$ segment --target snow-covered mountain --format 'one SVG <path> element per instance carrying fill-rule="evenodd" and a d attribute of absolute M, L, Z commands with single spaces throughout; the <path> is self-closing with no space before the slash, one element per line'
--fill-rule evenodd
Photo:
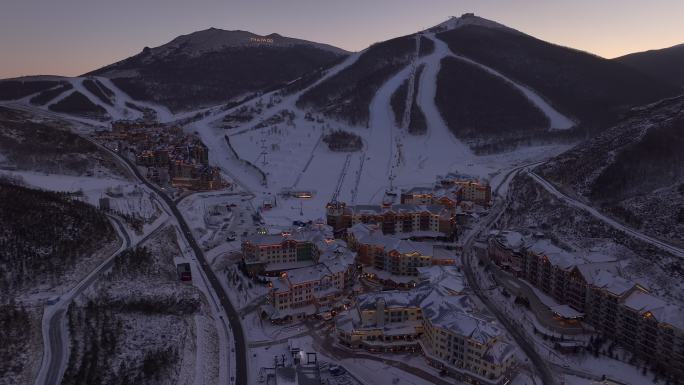
<path fill-rule="evenodd" d="M 119 88 L 108 78 L 95 76 L 79 77 L 45 76 L 29 76 L 19 78 L 0 80 L 0 102 L 10 103 L 18 107 L 40 110 L 51 113 L 89 122 L 103 122 L 120 119 L 134 119 L 146 117 L 168 120 L 172 115 L 168 108 L 158 104 L 135 100 Z"/>
<path fill-rule="evenodd" d="M 348 53 L 341 49 L 327 45 L 273 34 L 262 36 L 244 31 L 228 31 L 212 28 L 177 37 L 161 47 L 143 49 L 141 53 L 85 75 L 106 77 L 136 100 L 153 102 L 166 106 L 174 111 L 187 110 L 226 102 L 234 98 L 275 88 L 322 67 L 327 67 L 345 57 Z"/>
<path fill-rule="evenodd" d="M 168 43 L 149 50 L 150 55 L 146 59 L 171 55 L 184 54 L 193 57 L 212 52 L 219 52 L 226 49 L 233 48 L 262 47 L 266 45 L 270 47 L 289 48 L 297 46 L 308 46 L 342 55 L 348 54 L 345 50 L 329 45 L 300 39 L 287 37 L 274 33 L 262 36 L 246 31 L 238 30 L 230 31 L 214 28 L 208 29 L 177 37 Z M 110 68 L 115 71 L 116 67 L 106 66 L 103 70 Z"/>
<path fill-rule="evenodd" d="M 356 125 L 368 125 L 369 101 L 383 82 L 410 65 L 417 46 L 428 35 L 447 45 L 438 55 L 441 67 L 437 81 L 436 100 L 440 113 L 454 134 L 477 152 L 498 152 L 531 141 L 566 139 L 571 133 L 560 131 L 574 127 L 586 131 L 595 132 L 612 124 L 626 108 L 677 94 L 677 89 L 620 64 L 591 54 L 545 42 L 495 22 L 468 14 L 447 21 L 425 31 L 375 44 L 361 53 L 356 63 L 304 93 L 297 104 Z M 420 45 L 420 57 L 432 52 L 432 44 Z"/>

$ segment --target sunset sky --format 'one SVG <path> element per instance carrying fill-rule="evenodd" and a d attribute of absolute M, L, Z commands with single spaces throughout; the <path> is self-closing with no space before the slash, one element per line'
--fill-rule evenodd
<path fill-rule="evenodd" d="M 348 50 L 360 50 L 372 43 L 416 31 L 440 23 L 450 16 L 470 12 L 502 23 L 544 40 L 584 50 L 609 58 L 632 52 L 666 47 L 684 43 L 684 0 L 609 0 L 578 0 L 570 1 L 548 0 L 426 0 L 420 1 L 398 0 L 249 0 L 243 1 L 209 0 L 3 0 L 0 9 L 0 78 L 37 74 L 77 75 L 135 54 L 146 46 L 154 47 L 165 43 L 177 36 L 210 27 L 247 30 L 260 34 L 279 33 L 283 35 L 332 44 Z"/>

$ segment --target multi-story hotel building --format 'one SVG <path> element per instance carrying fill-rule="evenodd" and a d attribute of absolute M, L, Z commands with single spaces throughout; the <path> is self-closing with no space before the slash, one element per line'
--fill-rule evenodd
<path fill-rule="evenodd" d="M 280 277 L 271 278 L 268 298 L 269 307 L 265 315 L 274 321 L 287 321 L 299 319 L 318 313 L 323 309 L 332 309 L 340 305 L 340 300 L 352 286 L 355 278 L 355 254 L 348 250 L 342 245 L 336 243 L 334 246 L 321 251 L 319 263 L 309 266 L 282 271 Z"/>
<path fill-rule="evenodd" d="M 343 235 L 345 230 L 358 223 L 375 224 L 379 225 L 383 234 L 413 234 L 417 236 L 439 238 L 453 238 L 456 233 L 456 220 L 453 210 L 447 207 L 438 205 L 414 205 L 402 204 L 385 207 L 380 205 L 366 205 L 348 206 L 342 202 L 331 202 L 326 206 L 327 212 L 327 224 L 332 227 L 336 235 Z"/>
<path fill-rule="evenodd" d="M 584 320 L 604 335 L 610 338 L 646 361 L 658 366 L 675 378 L 684 378 L 684 309 L 649 293 L 648 289 L 621 276 L 620 265 L 614 259 L 591 253 L 581 254 L 565 251 L 555 246 L 548 240 L 537 237 L 526 238 L 515 232 L 500 232 L 489 237 L 487 257 L 501 268 L 512 272 L 561 303 L 566 304 L 583 314 Z"/>
<path fill-rule="evenodd" d="M 317 225 L 301 230 L 287 231 L 276 234 L 255 234 L 244 238 L 241 247 L 244 262 L 252 272 L 261 273 L 265 270 L 273 271 L 277 274 L 280 270 L 314 264 L 318 262 L 321 248 L 336 242 L 329 227 L 324 225 Z"/>
<path fill-rule="evenodd" d="M 419 276 L 419 268 L 435 265 L 456 265 L 456 257 L 453 252 L 443 249 L 434 248 L 431 244 L 416 242 L 382 234 L 377 226 L 359 223 L 347 230 L 347 238 L 350 248 L 357 253 L 358 262 L 364 266 L 364 273 L 369 274 L 386 284 L 408 284 L 412 282 L 411 286 L 416 283 L 417 279 L 410 280 L 399 279 L 395 276 L 414 277 Z"/>
<path fill-rule="evenodd" d="M 499 385 L 504 384 L 512 377 L 515 364 L 515 347 L 506 342 L 504 333 L 499 327 L 474 315 L 474 305 L 467 295 L 448 295 L 439 285 L 427 284 L 410 291 L 390 291 L 367 294 L 359 297 L 356 308 L 351 310 L 349 314 L 339 318 L 336 324 L 337 337 L 341 343 L 352 348 L 359 348 L 377 352 L 421 351 L 429 364 L 460 380 L 475 384 Z"/>
<path fill-rule="evenodd" d="M 440 184 L 434 187 L 415 187 L 408 190 L 402 191 L 400 198 L 402 204 L 429 205 L 438 205 L 453 208 L 460 203 L 465 201 L 472 202 L 480 205 L 487 206 L 491 203 L 491 186 L 487 184 L 474 179 L 468 179 L 448 178 L 440 181 Z"/>

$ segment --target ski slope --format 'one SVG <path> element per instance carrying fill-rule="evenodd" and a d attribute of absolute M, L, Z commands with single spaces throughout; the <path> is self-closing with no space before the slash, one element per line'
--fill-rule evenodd
<path fill-rule="evenodd" d="M 186 131 L 197 133 L 209 149 L 209 162 L 222 168 L 224 176 L 252 197 L 255 208 L 275 199 L 276 207 L 264 215 L 269 223 L 288 225 L 294 219 L 312 219 L 324 217 L 325 204 L 335 196 L 341 201 L 358 204 L 380 203 L 386 190 L 432 185 L 438 175 L 455 172 L 489 180 L 519 165 L 546 159 L 567 149 L 567 144 L 529 147 L 510 152 L 486 156 L 477 156 L 449 130 L 434 102 L 441 59 L 451 56 L 479 66 L 514 85 L 548 116 L 553 130 L 567 128 L 573 123 L 554 109 L 533 91 L 480 64 L 452 53 L 446 44 L 430 33 L 424 32 L 420 35 L 433 41 L 436 49 L 430 54 L 421 58 L 415 53 L 413 61 L 389 78 L 376 92 L 370 103 L 368 128 L 353 126 L 313 113 L 320 121 L 303 119 L 307 111 L 297 107 L 296 102 L 300 95 L 356 62 L 364 51 L 353 54 L 329 70 L 311 86 L 290 95 L 282 96 L 275 91 L 258 96 L 232 108 L 214 107 L 174 114 L 164 107 L 133 100 L 106 78 L 94 77 L 114 93 L 112 107 L 103 103 L 82 85 L 84 78 L 61 78 L 75 87 L 58 98 L 62 98 L 77 90 L 105 109 L 113 119 L 135 119 L 142 114 L 127 107 L 126 102 L 155 110 L 160 121 L 167 122 L 190 118 L 197 114 L 202 117 L 185 125 Z M 392 95 L 407 78 L 418 84 L 417 103 L 426 116 L 427 130 L 425 135 L 411 135 L 395 120 L 390 101 Z M 364 149 L 347 157 L 347 153 L 332 152 L 321 139 L 325 134 L 338 129 L 353 132 L 363 139 Z M 255 107 L 261 105 L 260 113 L 251 120 L 227 131 L 222 126 L 223 117 L 242 107 Z M 104 127 L 109 123 L 76 116 L 68 116 L 49 111 L 48 106 L 35 107 L 29 104 L 30 96 L 20 102 L 27 108 L 40 108 L 45 114 L 57 115 L 95 127 Z M 255 129 L 256 124 L 278 114 L 283 110 L 295 113 L 291 123 L 283 122 Z M 279 199 L 277 194 L 286 188 L 312 192 L 312 199 Z M 412 76 L 420 65 L 425 65 L 419 77 Z M 408 92 L 407 106 L 412 95 Z M 276 103 L 269 104 L 275 97 Z"/>
<path fill-rule="evenodd" d="M 114 84 L 110 79 L 102 77 L 49 77 L 54 80 L 69 83 L 73 88 L 61 93 L 44 105 L 37 105 L 29 103 L 31 99 L 41 93 L 41 91 L 28 95 L 20 99 L 8 101 L 1 103 L 16 107 L 21 107 L 32 110 L 39 110 L 49 114 L 62 117 L 95 126 L 109 126 L 108 122 L 105 122 L 83 116 L 56 112 L 49 109 L 50 106 L 55 104 L 70 96 L 75 92 L 79 92 L 87 98 L 93 103 L 105 109 L 109 118 L 108 120 L 135 119 L 142 118 L 143 114 L 139 111 L 128 107 L 125 103 L 131 103 L 143 108 L 147 108 L 152 110 L 157 114 L 157 119 L 161 122 L 169 122 L 175 117 L 168 108 L 152 103 L 134 100 Z M 87 79 L 96 80 L 101 82 L 104 86 L 113 92 L 114 96 L 110 98 L 112 105 L 105 103 L 85 87 L 82 82 Z M 36 80 L 41 79 L 41 77 L 34 77 Z M 53 89 L 61 86 L 57 85 Z"/>

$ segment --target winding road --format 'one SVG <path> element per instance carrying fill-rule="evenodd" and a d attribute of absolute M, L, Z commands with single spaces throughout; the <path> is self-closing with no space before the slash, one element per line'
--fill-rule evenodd
<path fill-rule="evenodd" d="M 473 272 L 471 264 L 471 258 L 477 258 L 473 255 L 472 248 L 473 244 L 478 235 L 489 228 L 492 224 L 496 222 L 506 206 L 505 200 L 498 200 L 491 210 L 485 221 L 480 223 L 468 234 L 466 239 L 463 243 L 463 269 L 468 282 L 474 293 L 488 309 L 506 329 L 534 366 L 544 385 L 552 385 L 556 384 L 555 378 L 548 364 L 535 349 L 534 344 L 520 328 L 512 321 L 493 303 L 489 299 L 486 291 L 481 288 L 479 282 Z M 530 163 L 522 166 L 512 169 L 503 179 L 495 190 L 498 194 L 499 187 L 509 179 L 522 170 L 532 165 Z"/>
<path fill-rule="evenodd" d="M 102 273 L 111 267 L 117 256 L 133 244 L 124 226 L 118 218 L 110 215 L 109 217 L 116 226 L 118 234 L 123 240 L 122 245 L 103 262 L 68 292 L 61 296 L 58 302 L 46 307 L 43 319 L 43 330 L 47 333 L 43 334 L 44 348 L 43 357 L 39 374 L 35 381 L 35 385 L 56 385 L 60 383 L 69 354 L 68 345 L 63 339 L 66 329 L 66 312 L 71 301 L 94 283 Z M 145 241 L 159 230 L 158 228 L 139 241 L 137 244 Z"/>
<path fill-rule="evenodd" d="M 235 344 L 234 350 L 235 360 L 235 384 L 248 384 L 248 373 L 246 356 L 247 350 L 243 331 L 239 315 L 235 308 L 230 301 L 220 282 L 208 263 L 202 250 L 199 246 L 183 216 L 178 209 L 174 201 L 167 195 L 160 190 L 157 186 L 146 180 L 137 168 L 130 160 L 113 151 L 91 140 L 90 141 L 99 147 L 104 149 L 122 161 L 141 183 L 145 184 L 154 194 L 161 198 L 177 221 L 181 231 L 194 253 L 199 265 L 210 283 L 213 290 L 220 302 L 230 326 Z"/>
<path fill-rule="evenodd" d="M 553 184 L 537 174 L 529 170 L 528 174 L 531 178 L 550 193 L 558 198 L 568 205 L 582 210 L 588 213 L 612 227 L 642 241 L 652 245 L 679 258 L 684 258 L 684 250 L 657 239 L 642 233 L 632 228 L 622 224 L 611 218 L 601 213 L 596 209 L 573 198 L 559 191 Z"/>

